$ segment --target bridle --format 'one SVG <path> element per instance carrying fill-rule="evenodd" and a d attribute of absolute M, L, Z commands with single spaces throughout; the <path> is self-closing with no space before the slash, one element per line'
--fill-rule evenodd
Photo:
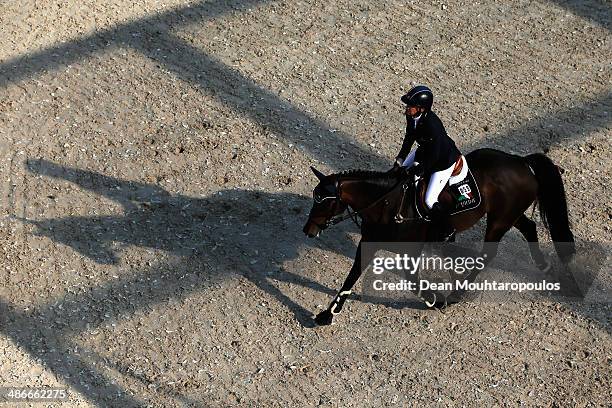
<path fill-rule="evenodd" d="M 319 204 L 323 202 L 328 199 L 332 199 L 337 200 L 341 203 L 346 205 L 346 209 L 343 213 L 333 216 L 329 219 L 328 219 L 324 225 L 316 224 L 321 230 L 325 229 L 333 225 L 335 225 L 349 218 L 354 222 L 357 227 L 361 227 L 357 219 L 358 213 L 357 211 L 351 211 L 351 207 L 347 203 L 343 202 L 341 198 L 339 193 L 334 195 L 326 196 L 321 198 L 317 194 L 313 192 L 313 198 L 315 203 Z M 337 184 L 335 189 L 338 193 L 338 188 Z"/>

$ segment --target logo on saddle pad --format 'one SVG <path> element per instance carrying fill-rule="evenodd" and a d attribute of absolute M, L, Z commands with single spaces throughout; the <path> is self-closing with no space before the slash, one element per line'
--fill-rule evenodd
<path fill-rule="evenodd" d="M 473 194 L 471 189 L 469 185 L 467 184 L 463 184 L 458 187 L 458 191 L 460 194 L 457 199 L 457 201 L 460 201 L 469 200 L 473 198 Z"/>
<path fill-rule="evenodd" d="M 474 191 L 470 185 L 472 180 L 468 179 L 454 186 L 450 186 L 450 190 L 455 200 L 455 205 L 454 212 L 458 212 L 465 209 L 469 208 L 473 208 L 474 204 L 478 205 L 480 200 L 478 192 L 474 193 Z M 477 187 L 474 183 L 474 188 L 477 189 Z"/>

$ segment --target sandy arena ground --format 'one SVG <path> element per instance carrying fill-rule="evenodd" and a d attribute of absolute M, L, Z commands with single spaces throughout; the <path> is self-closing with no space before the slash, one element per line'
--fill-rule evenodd
<path fill-rule="evenodd" d="M 610 136 L 612 36 L 610 2 L 597 0 L 437 1 L 151 1 L 88 0 L 72 3 L 27 0 L 3 4 L 0 19 L 0 386 L 68 386 L 70 407 L 385 406 L 466 406 L 606 407 L 612 405 L 611 302 L 607 301 L 468 301 L 441 311 L 425 310 L 417 301 L 397 309 L 359 296 L 361 285 L 333 326 L 312 328 L 312 314 L 324 309 L 350 269 L 358 235 L 355 227 L 346 222 L 309 241 L 301 231 L 311 205 L 312 164 L 325 172 L 356 168 L 388 170 L 400 146 L 404 124 L 399 96 L 414 83 L 429 83 L 436 95 L 435 109 L 463 152 L 486 146 L 520 154 L 544 151 L 563 168 L 574 233 L 578 240 L 608 243 L 612 227 Z M 527 245 L 515 230 L 504 238 L 501 257 Z M 608 295 L 612 284 L 609 265 L 594 284 Z"/>

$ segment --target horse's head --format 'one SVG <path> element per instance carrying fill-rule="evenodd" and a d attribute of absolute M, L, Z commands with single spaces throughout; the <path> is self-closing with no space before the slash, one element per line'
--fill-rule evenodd
<path fill-rule="evenodd" d="M 340 196 L 339 181 L 334 175 L 326 176 L 311 166 L 312 171 L 320 181 L 313 191 L 313 198 L 314 202 L 307 221 L 303 229 L 304 233 L 309 237 L 315 237 L 319 235 L 321 231 L 325 229 L 330 225 L 330 221 L 336 216 L 343 213 L 347 208 L 347 204 L 341 201 Z"/>

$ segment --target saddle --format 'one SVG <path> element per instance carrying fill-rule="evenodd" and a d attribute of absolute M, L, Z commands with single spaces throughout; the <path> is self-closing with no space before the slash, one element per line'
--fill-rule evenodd
<path fill-rule="evenodd" d="M 447 184 L 440 194 L 438 200 L 444 212 L 449 215 L 454 215 L 462 212 L 471 210 L 479 206 L 481 202 L 481 197 L 479 189 L 475 179 L 468 167 L 463 155 L 456 162 L 452 173 Z M 431 175 L 424 178 L 420 178 L 416 181 L 414 199 L 414 205 L 417 215 L 427 221 L 430 220 L 429 215 L 430 211 L 425 202 L 425 196 Z M 403 222 L 404 202 L 404 197 L 402 197 L 396 218 L 396 222 Z"/>
<path fill-rule="evenodd" d="M 471 171 L 468 167 L 463 155 L 456 162 L 452 173 L 447 184 L 439 195 L 438 201 L 444 212 L 450 216 L 463 212 L 471 210 L 479 206 L 481 201 L 481 195 L 475 179 Z M 415 207 L 419 215 L 428 221 L 428 215 L 430 211 L 425 202 L 425 196 L 431 175 L 424 178 L 420 178 L 417 182 L 415 190 Z"/>

